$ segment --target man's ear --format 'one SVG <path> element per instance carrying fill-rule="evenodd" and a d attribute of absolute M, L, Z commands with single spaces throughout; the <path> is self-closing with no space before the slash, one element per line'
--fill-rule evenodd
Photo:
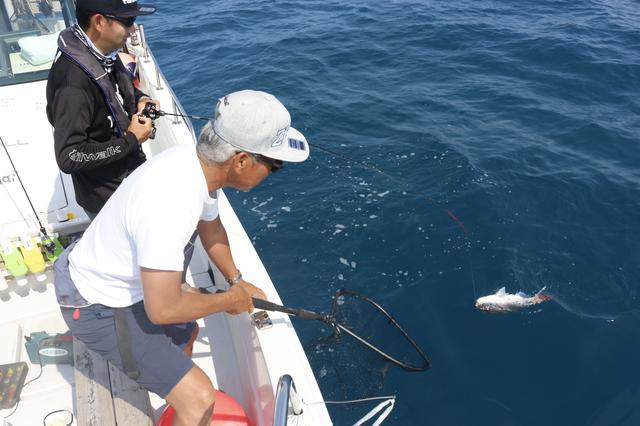
<path fill-rule="evenodd" d="M 105 28 L 108 22 L 106 17 L 100 14 L 94 14 L 90 19 L 90 28 L 93 28 L 94 30 L 101 31 L 99 32 L 104 31 Z"/>
<path fill-rule="evenodd" d="M 248 167 L 249 165 L 250 160 L 249 155 L 245 152 L 239 152 L 232 157 L 232 159 L 234 167 L 238 167 L 240 169 L 244 169 Z"/>

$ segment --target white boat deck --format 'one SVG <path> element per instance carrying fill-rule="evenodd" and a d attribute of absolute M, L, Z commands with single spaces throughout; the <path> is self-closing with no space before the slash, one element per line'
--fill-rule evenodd
<path fill-rule="evenodd" d="M 322 401 L 322 397 L 303 349 L 288 317 L 279 313 L 270 313 L 274 326 L 268 329 L 258 330 L 252 325 L 248 314 L 233 316 L 221 313 L 199 320 L 200 334 L 194 346 L 193 359 L 210 377 L 215 386 L 229 394 L 241 403 L 250 419 L 257 425 L 269 425 L 273 423 L 275 387 L 281 374 L 290 374 L 296 382 L 299 395 L 306 402 Z M 35 331 L 45 331 L 49 333 L 62 333 L 68 330 L 60 314 L 53 289 L 52 274 L 49 268 L 46 281 L 40 283 L 31 278 L 26 286 L 20 287 L 10 280 L 8 289 L 0 293 L 0 336 L 5 343 L 0 355 L 0 364 L 26 361 L 29 365 L 28 381 L 38 376 L 40 369 L 38 364 L 31 364 L 24 345 L 24 337 Z M 14 425 L 30 425 L 41 424 L 44 417 L 52 411 L 67 409 L 75 413 L 74 368 L 68 365 L 45 365 L 39 378 L 25 387 L 17 411 L 7 420 Z M 225 198 L 221 200 L 221 216 L 227 228 L 234 257 L 247 279 L 261 286 L 272 301 L 280 303 L 280 299 L 254 249 Z M 201 287 L 207 287 L 212 284 L 207 270 L 209 266 L 202 248 L 198 246 L 186 281 Z M 299 418 L 297 424 L 331 424 L 325 405 L 319 404 L 305 407 L 304 419 Z M 151 401 L 158 417 L 164 405 L 164 400 L 151 393 Z M 0 418 L 8 415 L 13 409 L 0 411 Z M 218 282 L 222 281 L 218 271 L 214 270 Z"/>
<path fill-rule="evenodd" d="M 299 396 L 306 402 L 322 402 L 322 395 L 294 328 L 286 315 L 274 312 L 269 314 L 274 326 L 260 331 L 254 327 L 248 314 L 233 316 L 220 313 L 199 320 L 200 334 L 194 346 L 193 359 L 209 376 L 215 385 L 232 396 L 242 405 L 254 425 L 273 425 L 276 388 L 281 375 L 293 376 Z M 70 176 L 59 173 L 53 151 L 53 133 L 44 112 L 46 80 L 0 87 L 0 117 L 4 120 L 0 131 L 41 219 L 49 231 L 67 235 L 83 230 L 89 222 L 75 201 Z M 74 367 L 67 365 L 45 365 L 40 376 L 40 365 L 30 363 L 23 338 L 33 332 L 62 333 L 67 331 L 55 298 L 52 272 L 49 264 L 44 281 L 39 282 L 30 274 L 26 285 L 18 286 L 15 280 L 8 279 L 9 288 L 0 292 L 0 365 L 22 361 L 29 363 L 27 382 L 39 377 L 23 389 L 17 410 L 6 421 L 13 426 L 38 425 L 48 413 L 59 410 L 68 410 L 76 413 Z M 220 198 L 220 215 L 227 230 L 234 259 L 246 279 L 263 289 L 271 302 L 282 303 L 267 271 L 224 195 Z M 37 232 L 35 218 L 20 187 L 3 185 L 0 233 L 15 240 L 26 232 L 34 236 Z M 135 48 L 138 57 L 142 91 L 161 101 L 162 109 L 171 112 L 181 112 L 180 106 L 151 53 L 139 46 Z M 156 120 L 157 138 L 142 145 L 148 158 L 176 144 L 195 143 L 194 131 L 188 121 L 163 117 Z M 219 272 L 210 263 L 202 247 L 197 245 L 186 281 L 201 287 L 210 287 L 211 281 L 208 271 L 211 266 L 216 282 L 226 284 Z M 304 405 L 304 415 L 291 417 L 288 424 L 330 425 L 331 421 L 325 404 Z M 151 394 L 151 401 L 157 416 L 165 402 L 161 398 Z M 13 408 L 0 411 L 0 426 L 4 417 L 13 412 Z M 0 155 L 0 165 L 9 167 L 5 158 Z M 66 220 L 66 213 L 73 213 L 74 219 Z"/>

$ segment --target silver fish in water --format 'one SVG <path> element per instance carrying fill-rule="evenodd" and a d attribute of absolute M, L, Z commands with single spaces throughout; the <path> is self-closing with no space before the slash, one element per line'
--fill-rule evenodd
<path fill-rule="evenodd" d="M 539 304 L 551 299 L 550 295 L 544 293 L 546 287 L 543 287 L 539 292 L 532 296 L 529 296 L 521 292 L 514 294 L 507 293 L 505 287 L 502 287 L 494 294 L 478 298 L 475 303 L 475 307 L 480 310 L 491 313 L 504 313 L 513 312 L 523 308 Z"/>

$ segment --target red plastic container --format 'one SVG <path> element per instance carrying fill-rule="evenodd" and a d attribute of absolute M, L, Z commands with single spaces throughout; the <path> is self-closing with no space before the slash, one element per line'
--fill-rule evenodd
<path fill-rule="evenodd" d="M 252 426 L 242 406 L 232 397 L 221 391 L 216 391 L 216 400 L 210 426 Z M 175 413 L 173 407 L 167 405 L 159 419 L 157 426 L 172 426 Z"/>

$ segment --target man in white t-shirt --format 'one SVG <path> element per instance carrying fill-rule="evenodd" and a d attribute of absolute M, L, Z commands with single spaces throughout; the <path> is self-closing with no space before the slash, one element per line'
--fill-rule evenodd
<path fill-rule="evenodd" d="M 246 90 L 233 93 L 219 100 L 213 121 L 205 126 L 196 145 L 179 145 L 159 154 L 132 173 L 115 192 L 75 246 L 68 248 L 56 264 L 56 291 L 63 315 L 74 336 L 120 368 L 144 387 L 164 398 L 176 410 L 175 425 L 209 424 L 215 392 L 210 380 L 191 360 L 189 347 L 197 334 L 195 320 L 216 312 L 234 314 L 253 311 L 252 297 L 266 298 L 262 290 L 245 281 L 233 261 L 226 232 L 218 216 L 217 194 L 224 186 L 248 191 L 283 166 L 283 161 L 303 162 L 309 155 L 309 147 L 303 135 L 290 126 L 290 114 L 274 96 L 262 92 Z M 196 227 L 205 250 L 231 286 L 228 292 L 216 294 L 203 294 L 182 289 L 182 276 L 185 247 Z"/>

